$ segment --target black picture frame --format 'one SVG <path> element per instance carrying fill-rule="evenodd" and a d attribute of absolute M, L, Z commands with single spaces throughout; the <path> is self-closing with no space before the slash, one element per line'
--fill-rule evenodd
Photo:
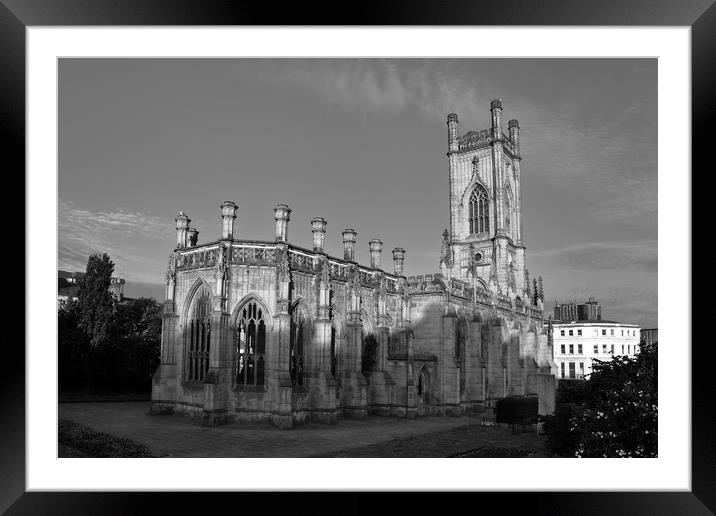
<path fill-rule="evenodd" d="M 20 176 L 25 168 L 25 28 L 35 26 L 140 25 L 584 25 L 691 26 L 692 58 L 692 163 L 708 172 L 706 157 L 713 145 L 711 137 L 714 120 L 716 7 L 711 0 L 603 0 L 599 2 L 584 0 L 511 0 L 493 1 L 471 0 L 388 0 L 342 4 L 335 2 L 296 2 L 278 6 L 269 2 L 186 0 L 3 0 L 0 4 L 0 89 L 1 121 L 6 160 L 11 155 L 14 164 L 5 169 Z M 484 509 L 494 502 L 501 512 L 514 512 L 518 504 L 533 514 L 713 514 L 716 510 L 716 462 L 714 390 L 711 384 L 711 345 L 691 346 L 691 330 L 685 327 L 683 348 L 692 347 L 692 492 L 470 493 Z M 13 514 L 124 514 L 148 512 L 155 502 L 163 505 L 162 512 L 199 507 L 207 497 L 175 493 L 25 493 L 25 355 L 22 346 L 9 346 L 11 338 L 4 338 L 4 357 L 14 367 L 4 368 L 0 397 L 2 438 L 0 445 L 0 510 Z M 341 512 L 370 512 L 372 494 L 351 494 L 356 499 L 340 501 Z M 305 508 L 326 506 L 323 495 L 304 493 L 299 503 Z M 401 503 L 405 512 L 425 505 L 424 495 L 415 494 Z M 223 503 L 234 494 L 211 494 L 212 506 Z M 255 494 L 239 495 L 259 507 L 267 503 Z M 461 503 L 476 503 L 471 500 L 451 501 L 449 506 L 459 507 Z M 273 504 L 280 500 L 271 495 L 272 510 L 280 509 Z"/>

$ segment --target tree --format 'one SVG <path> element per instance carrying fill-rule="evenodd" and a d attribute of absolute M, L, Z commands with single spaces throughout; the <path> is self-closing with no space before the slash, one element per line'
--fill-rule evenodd
<path fill-rule="evenodd" d="M 141 391 L 151 388 L 151 377 L 159 363 L 160 357 L 161 329 L 162 325 L 161 314 L 161 305 L 151 298 L 139 298 L 117 305 L 106 353 L 111 358 L 109 376 L 116 389 L 123 390 L 136 390 Z"/>
<path fill-rule="evenodd" d="M 101 255 L 91 254 L 88 260 L 85 276 L 81 279 L 78 295 L 78 299 L 80 315 L 79 325 L 87 334 L 93 347 L 97 347 L 106 340 L 114 309 L 115 299 L 109 291 L 114 264 L 106 253 Z"/>
<path fill-rule="evenodd" d="M 592 373 L 585 382 L 561 381 L 557 396 L 557 406 L 554 414 L 545 418 L 544 430 L 547 434 L 546 446 L 554 455 L 585 457 L 656 457 L 658 449 L 657 344 L 642 342 L 637 357 L 615 356 L 610 362 L 595 361 Z"/>

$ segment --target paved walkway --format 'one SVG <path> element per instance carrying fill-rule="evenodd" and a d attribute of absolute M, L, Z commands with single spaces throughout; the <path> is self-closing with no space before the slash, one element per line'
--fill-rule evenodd
<path fill-rule="evenodd" d="M 503 442 L 520 441 L 519 436 L 511 436 L 507 429 L 479 427 L 480 416 L 445 417 L 431 416 L 409 421 L 403 418 L 373 417 L 361 421 L 342 419 L 336 425 L 304 424 L 289 430 L 283 430 L 267 425 L 249 425 L 230 424 L 212 428 L 200 426 L 197 421 L 185 416 L 177 415 L 150 416 L 148 402 L 113 402 L 109 403 L 63 403 L 59 405 L 59 418 L 71 420 L 99 431 L 121 437 L 129 438 L 150 448 L 156 456 L 179 457 L 302 457 L 331 454 L 341 451 L 383 443 L 391 440 L 439 432 L 445 432 L 469 425 L 481 433 L 491 433 L 493 444 L 495 435 Z M 432 456 L 445 456 L 438 452 Z"/>

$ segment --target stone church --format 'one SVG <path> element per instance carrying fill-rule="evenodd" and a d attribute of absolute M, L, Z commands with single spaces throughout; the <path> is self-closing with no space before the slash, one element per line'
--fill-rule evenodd
<path fill-rule="evenodd" d="M 198 232 L 183 211 L 176 218 L 176 247 L 169 257 L 162 329 L 161 362 L 153 378 L 151 413 L 184 413 L 199 417 L 205 426 L 234 421 L 268 421 L 285 429 L 308 420 L 334 424 L 343 417 L 363 418 L 370 414 L 412 418 L 427 414 L 461 414 L 467 411 L 489 411 L 496 400 L 510 396 L 536 396 L 541 415 L 553 411 L 556 370 L 549 333 L 543 326 L 542 300 L 531 292 L 525 261 L 521 199 L 519 128 L 517 120 L 508 121 L 508 135 L 502 131 L 502 100 L 492 100 L 490 128 L 459 134 L 457 114 L 447 116 L 451 223 L 443 234 L 439 273 L 404 276 L 405 249 L 392 249 L 392 271 L 384 270 L 383 241 L 369 240 L 370 264 L 356 263 L 357 232 L 350 228 L 342 230 L 343 257 L 329 256 L 324 250 L 327 221 L 319 216 L 310 221 L 313 241 L 311 250 L 291 244 L 287 234 L 292 211 L 284 203 L 274 207 L 275 239 L 264 241 L 240 239 L 233 231 L 239 207 L 232 201 L 220 205 L 222 226 L 220 239 L 198 244 Z"/>

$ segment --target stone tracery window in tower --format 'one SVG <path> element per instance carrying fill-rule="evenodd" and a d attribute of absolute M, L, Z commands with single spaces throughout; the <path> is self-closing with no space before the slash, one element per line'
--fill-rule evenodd
<path fill-rule="evenodd" d="M 489 231 L 489 211 L 488 197 L 486 191 L 481 185 L 477 185 L 474 189 L 470 196 L 469 205 L 469 226 L 470 234 L 482 233 Z"/>
<path fill-rule="evenodd" d="M 188 338 L 186 357 L 186 369 L 185 376 L 188 381 L 203 381 L 208 370 L 211 332 L 210 316 L 211 310 L 211 292 L 208 286 L 203 285 L 195 294 L 189 311 L 188 324 Z"/>
<path fill-rule="evenodd" d="M 236 357 L 236 385 L 264 385 L 265 370 L 266 326 L 263 310 L 257 302 L 253 301 L 245 305 L 240 314 L 237 330 Z"/>
<path fill-rule="evenodd" d="M 305 332 L 308 327 L 303 314 L 298 305 L 294 305 L 291 313 L 290 334 L 289 361 L 289 368 L 291 380 L 293 385 L 303 385 L 304 349 Z"/>

